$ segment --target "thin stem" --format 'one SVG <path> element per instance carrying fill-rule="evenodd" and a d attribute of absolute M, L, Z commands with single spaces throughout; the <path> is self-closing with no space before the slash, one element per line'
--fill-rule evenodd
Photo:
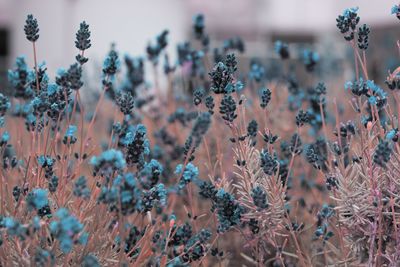
<path fill-rule="evenodd" d="M 37 58 L 36 47 L 35 42 L 32 42 L 33 47 L 34 61 L 34 65 L 36 80 L 36 87 L 38 93 L 39 91 L 39 82 L 38 73 L 37 62 Z"/>

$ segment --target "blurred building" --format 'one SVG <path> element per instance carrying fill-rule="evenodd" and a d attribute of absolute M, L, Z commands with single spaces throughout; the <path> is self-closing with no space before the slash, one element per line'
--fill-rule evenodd
<path fill-rule="evenodd" d="M 85 20 L 89 23 L 92 34 L 92 45 L 87 54 L 93 64 L 99 64 L 109 48 L 111 43 L 115 42 L 119 51 L 135 55 L 144 54 L 146 44 L 165 28 L 170 29 L 170 43 L 169 50 L 174 56 L 176 44 L 190 37 L 192 15 L 200 12 L 205 14 L 207 31 L 210 35 L 212 44 L 221 43 L 226 37 L 241 36 L 246 42 L 246 56 L 270 57 L 272 53 L 272 42 L 277 39 L 298 43 L 331 44 L 340 37 L 335 27 L 335 19 L 345 8 L 359 6 L 362 22 L 370 25 L 373 33 L 378 30 L 381 35 L 388 29 L 390 31 L 398 21 L 390 13 L 390 9 L 397 2 L 390 0 L 371 1 L 359 0 L 340 1 L 334 0 L 246 0 L 154 0 L 150 1 L 136 0 L 118 0 L 114 1 L 102 0 L 0 0 L 0 72 L 3 79 L 5 71 L 13 62 L 15 57 L 22 54 L 26 55 L 30 64 L 32 64 L 31 45 L 25 38 L 23 30 L 26 15 L 32 13 L 38 20 L 40 28 L 40 36 L 37 47 L 39 61 L 46 61 L 51 73 L 58 67 L 66 67 L 73 62 L 76 51 L 74 44 L 75 33 L 81 21 Z"/>

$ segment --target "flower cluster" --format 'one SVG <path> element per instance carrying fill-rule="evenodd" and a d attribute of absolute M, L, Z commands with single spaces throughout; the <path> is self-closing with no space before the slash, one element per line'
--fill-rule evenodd
<path fill-rule="evenodd" d="M 278 163 L 276 159 L 267 151 L 262 151 L 260 154 L 260 166 L 266 175 L 274 175 L 277 170 L 278 166 Z"/>
<path fill-rule="evenodd" d="M 236 226 L 240 224 L 242 215 L 244 212 L 244 208 L 241 206 L 239 204 L 232 194 L 228 193 L 224 189 L 220 189 L 216 194 L 214 205 L 215 211 L 216 209 L 219 224 L 218 225 L 218 232 L 223 233 L 227 231 L 232 227 Z"/>
<path fill-rule="evenodd" d="M 282 59 L 286 59 L 290 57 L 289 49 L 288 44 L 278 40 L 279 41 L 276 41 L 274 45 L 275 51 L 281 58 Z"/>
<path fill-rule="evenodd" d="M 360 18 L 357 13 L 358 12 L 358 8 L 349 8 L 344 11 L 343 14 L 338 16 L 336 20 L 337 24 L 336 25 L 339 30 L 343 34 L 346 41 L 350 41 L 354 39 L 354 35 L 358 22 L 359 24 Z"/>
<path fill-rule="evenodd" d="M 125 173 L 127 174 L 117 176 L 113 181 L 111 186 L 107 188 L 107 185 L 102 187 L 100 197 L 99 195 L 98 201 L 107 205 L 110 211 L 118 212 L 120 211 L 124 215 L 130 214 L 140 210 L 141 208 L 141 199 L 140 195 L 141 193 L 134 176 L 132 173 Z"/>
<path fill-rule="evenodd" d="M 267 88 L 263 88 L 261 91 L 260 104 L 261 108 L 265 109 L 270 101 L 271 101 L 271 91 Z"/>
<path fill-rule="evenodd" d="M 67 208 L 60 208 L 55 214 L 58 220 L 55 220 L 50 223 L 49 227 L 52 235 L 59 241 L 62 252 L 67 253 L 71 252 L 74 244 L 86 245 L 88 237 L 88 233 L 83 230 L 84 226 L 73 216 L 70 213 Z"/>
<path fill-rule="evenodd" d="M 195 181 L 198 179 L 199 171 L 197 167 L 191 163 L 188 163 L 185 167 L 181 164 L 178 165 L 175 170 L 175 173 L 181 175 L 181 178 L 178 185 L 179 189 L 183 189 L 188 183 Z"/>
<path fill-rule="evenodd" d="M 36 17 L 35 19 L 32 14 L 31 14 L 27 16 L 27 17 L 24 28 L 25 34 L 27 39 L 32 42 L 36 42 L 38 40 L 39 36 L 39 29 L 37 21 Z"/>
<path fill-rule="evenodd" d="M 98 172 L 101 176 L 105 176 L 107 177 L 111 175 L 115 172 L 119 172 L 123 170 L 126 166 L 126 162 L 124 158 L 123 153 L 118 150 L 113 149 L 105 151 L 99 156 L 95 156 L 91 158 L 90 162 L 94 169 L 93 172 L 94 176 L 96 176 Z"/>
<path fill-rule="evenodd" d="M 236 109 L 236 103 L 234 99 L 231 95 L 224 95 L 224 96 L 221 101 L 220 110 L 221 111 L 219 111 L 222 116 L 222 117 L 226 122 L 231 123 L 237 118 Z"/>
<path fill-rule="evenodd" d="M 157 65 L 159 56 L 161 52 L 165 49 L 168 43 L 167 41 L 167 37 L 169 32 L 168 30 L 164 30 L 163 32 L 156 37 L 156 43 L 152 45 L 153 44 L 149 44 L 146 49 L 149 60 L 154 64 Z"/>
<path fill-rule="evenodd" d="M 80 25 L 79 29 L 76 34 L 76 39 L 75 44 L 76 48 L 80 50 L 82 54 L 76 55 L 76 59 L 81 65 L 87 62 L 89 60 L 83 56 L 83 52 L 89 48 L 91 47 L 91 42 L 90 37 L 91 33 L 89 29 L 89 25 L 84 21 L 80 23 Z"/>
<path fill-rule="evenodd" d="M 396 15 L 399 20 L 400 20 L 400 4 L 398 5 L 393 6 L 391 10 L 391 14 L 392 14 Z"/>

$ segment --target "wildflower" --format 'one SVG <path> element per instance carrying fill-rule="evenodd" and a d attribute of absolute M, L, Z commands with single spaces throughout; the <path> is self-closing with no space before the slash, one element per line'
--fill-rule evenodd
<path fill-rule="evenodd" d="M 205 135 L 209 128 L 211 123 L 211 115 L 207 112 L 202 112 L 197 118 L 193 125 L 193 127 L 191 131 L 191 136 L 194 140 L 194 146 L 197 147 L 199 146 L 201 142 L 204 135 Z"/>
<path fill-rule="evenodd" d="M 236 103 L 234 99 L 231 95 L 224 95 L 224 97 L 222 99 L 220 107 L 220 114 L 222 114 L 222 118 L 226 121 L 230 123 L 231 123 L 237 118 L 237 114 L 235 113 L 236 109 Z"/>
<path fill-rule="evenodd" d="M 267 199 L 267 195 L 265 191 L 262 187 L 258 186 L 257 186 L 253 188 L 251 192 L 251 196 L 254 204 L 257 208 L 262 209 L 268 208 L 269 205 Z"/>
<path fill-rule="evenodd" d="M 359 8 L 350 8 L 345 10 L 344 10 L 343 14 L 338 16 L 336 20 L 337 24 L 336 25 L 337 27 L 344 36 L 345 41 L 350 41 L 354 39 L 354 32 L 358 23 L 359 23 L 360 19 L 360 18 L 357 13 L 358 9 Z"/>
<path fill-rule="evenodd" d="M 217 212 L 218 223 L 218 232 L 223 233 L 227 231 L 232 227 L 240 224 L 242 215 L 244 211 L 243 207 L 238 204 L 234 197 L 223 189 L 219 189 L 216 195 L 214 206 Z"/>
<path fill-rule="evenodd" d="M 176 66 L 174 65 L 170 65 L 169 57 L 168 54 L 165 54 L 164 57 L 164 63 L 163 67 L 164 71 L 164 74 L 169 75 L 169 74 L 174 72 L 176 68 Z"/>
<path fill-rule="evenodd" d="M 192 50 L 191 46 L 189 42 L 183 42 L 185 43 L 180 43 L 177 45 L 178 63 L 179 65 L 183 65 L 186 62 L 190 61 L 190 55 Z"/>
<path fill-rule="evenodd" d="M 376 148 L 374 153 L 373 156 L 373 162 L 381 167 L 385 168 L 387 163 L 389 162 L 392 151 L 391 147 L 389 142 L 385 140 L 381 140 Z"/>
<path fill-rule="evenodd" d="M 149 188 L 152 187 L 157 184 L 163 171 L 163 167 L 157 160 L 153 159 L 148 163 L 146 163 L 144 167 L 140 172 L 140 176 L 145 179 L 143 182 L 145 186 Z"/>
<path fill-rule="evenodd" d="M 76 34 L 76 39 L 75 44 L 76 48 L 82 51 L 86 50 L 91 47 L 91 43 L 90 36 L 91 33 L 89 29 L 89 25 L 84 21 L 80 23 L 80 25 L 79 29 Z"/>
<path fill-rule="evenodd" d="M 38 248 L 35 253 L 34 259 L 35 265 L 36 266 L 41 266 L 39 267 L 46 266 L 53 266 L 55 263 L 55 258 L 54 254 L 50 251 L 40 248 Z"/>
<path fill-rule="evenodd" d="M 12 237 L 15 236 L 22 240 L 26 240 L 27 237 L 29 232 L 29 229 L 25 226 L 15 219 L 11 217 L 4 217 L 0 216 L 0 227 L 5 227 L 7 230 L 7 234 Z"/>
<path fill-rule="evenodd" d="M 245 48 L 245 46 L 243 40 L 239 37 L 236 37 L 232 38 L 224 40 L 223 47 L 223 48 L 225 52 L 229 50 L 236 50 L 242 53 L 244 52 Z"/>
<path fill-rule="evenodd" d="M 301 127 L 302 126 L 310 121 L 310 117 L 308 112 L 306 111 L 300 110 L 296 116 L 296 123 L 297 127 Z"/>
<path fill-rule="evenodd" d="M 211 115 L 215 113 L 214 112 L 213 110 L 215 106 L 213 97 L 211 96 L 207 96 L 205 99 L 205 105 L 208 109 L 208 111 Z"/>
<path fill-rule="evenodd" d="M 391 10 L 391 14 L 395 14 L 400 21 L 400 4 L 396 5 L 394 5 Z"/>
<path fill-rule="evenodd" d="M 0 146 L 5 146 L 8 142 L 10 138 L 10 135 L 8 131 L 6 131 L 2 133 L 0 140 Z"/>
<path fill-rule="evenodd" d="M 18 186 L 14 186 L 12 193 L 14 198 L 16 202 L 18 202 L 22 192 L 21 188 Z"/>
<path fill-rule="evenodd" d="M 29 99 L 30 98 L 34 95 L 34 92 L 30 86 L 27 86 L 29 81 L 28 77 L 31 76 L 30 71 L 25 61 L 25 57 L 18 57 L 17 56 L 15 65 L 16 67 L 12 70 L 8 70 L 8 80 L 14 92 L 14 96 L 17 98 Z"/>
<path fill-rule="evenodd" d="M 193 94 L 193 101 L 196 106 L 200 104 L 201 104 L 202 100 L 202 97 L 203 99 L 205 93 L 204 89 L 200 87 L 201 88 L 196 89 Z"/>
<path fill-rule="evenodd" d="M 168 244 L 170 246 L 177 246 L 185 244 L 191 238 L 193 234 L 193 230 L 191 224 L 187 222 L 182 225 L 176 226 L 173 227 L 176 229 L 174 234 Z"/>
<path fill-rule="evenodd" d="M 254 59 L 253 58 L 250 62 L 250 67 L 249 76 L 250 80 L 253 80 L 257 82 L 258 83 L 262 81 L 265 76 L 265 69 L 259 61 L 260 60 Z"/>
<path fill-rule="evenodd" d="M 359 27 L 358 32 L 358 46 L 361 50 L 365 50 L 367 49 L 369 44 L 368 41 L 370 30 L 370 28 L 365 24 L 362 25 L 364 26 Z"/>
<path fill-rule="evenodd" d="M 81 266 L 84 267 L 101 267 L 101 266 L 96 256 L 92 254 L 87 254 L 83 259 Z"/>
<path fill-rule="evenodd" d="M 196 76 L 202 79 L 204 79 L 205 73 L 205 69 L 203 63 L 203 57 L 205 56 L 203 51 L 194 50 L 190 53 L 189 57 L 191 64 L 190 73 L 191 77 L 196 77 Z"/>
<path fill-rule="evenodd" d="M 181 257 L 184 262 L 186 262 L 190 263 L 201 259 L 205 256 L 208 251 L 208 246 L 207 248 L 206 242 L 211 239 L 212 233 L 207 229 L 206 229 L 199 230 L 201 231 L 189 239 L 185 245 L 185 250 L 184 248 L 185 253 Z"/>
<path fill-rule="evenodd" d="M 134 98 L 130 92 L 125 92 L 127 93 L 120 93 L 117 95 L 116 102 L 119 107 L 121 112 L 125 115 L 129 115 L 132 113 L 134 106 L 135 103 Z"/>
<path fill-rule="evenodd" d="M 43 62 L 39 64 L 37 68 L 37 72 L 33 71 L 29 72 L 28 81 L 28 85 L 32 88 L 34 88 L 32 90 L 39 92 L 45 92 L 47 89 L 49 82 L 49 77 L 46 72 L 47 68 L 45 62 Z M 36 77 L 37 75 L 38 79 L 39 84 L 36 83 Z"/>
<path fill-rule="evenodd" d="M 39 36 L 39 29 L 37 21 L 36 17 L 35 19 L 32 14 L 29 14 L 27 17 L 26 22 L 24 28 L 25 34 L 27 39 L 32 42 L 36 42 L 38 40 Z"/>
<path fill-rule="evenodd" d="M 0 117 L 4 117 L 4 116 L 9 108 L 11 107 L 11 104 L 8 97 L 3 95 L 3 94 L 0 93 Z"/>
<path fill-rule="evenodd" d="M 256 120 L 251 120 L 248 125 L 247 128 L 247 135 L 251 137 L 256 137 L 258 129 L 258 124 Z"/>
<path fill-rule="evenodd" d="M 60 248 L 63 253 L 69 253 L 72 249 L 73 245 L 77 243 L 79 244 L 86 245 L 85 239 L 80 237 L 87 235 L 83 230 L 84 226 L 73 216 L 69 213 L 68 209 L 64 208 L 60 208 L 56 213 L 57 220 L 52 221 L 49 226 L 51 234 L 60 242 Z"/>
<path fill-rule="evenodd" d="M 396 90 L 394 89 L 400 90 L 400 75 L 398 74 L 391 77 L 389 75 L 385 81 L 385 83 L 391 91 L 392 90 Z"/>
<path fill-rule="evenodd" d="M 260 154 L 260 166 L 263 170 L 266 175 L 274 175 L 277 170 L 278 166 L 278 163 L 276 159 L 275 159 L 270 155 L 268 151 L 264 151 L 264 149 Z"/>
<path fill-rule="evenodd" d="M 4 169 L 8 169 L 9 167 L 14 168 L 18 165 L 18 161 L 16 155 L 15 149 L 14 148 L 11 144 L 7 144 L 5 147 L 2 158 L 3 160 L 3 167 Z"/>
<path fill-rule="evenodd" d="M 393 142 L 397 142 L 398 138 L 398 129 L 396 128 L 397 129 L 393 129 L 387 132 L 385 137 L 387 141 L 388 140 L 392 140 Z"/>
<path fill-rule="evenodd" d="M 205 25 L 204 19 L 204 15 L 202 14 L 198 14 L 193 17 L 193 28 L 195 35 L 196 39 L 200 39 L 202 36 L 203 38 Z"/>
<path fill-rule="evenodd" d="M 351 91 L 354 95 L 358 96 L 365 95 L 368 93 L 368 88 L 366 82 L 361 78 L 360 77 L 359 81 L 350 82 L 346 82 L 345 87 L 346 90 L 351 89 Z"/>
<path fill-rule="evenodd" d="M 264 133 L 263 136 L 264 143 L 265 142 L 269 144 L 274 144 L 278 138 L 278 136 L 277 135 L 273 135 L 270 131 L 268 133 Z"/>
<path fill-rule="evenodd" d="M 75 63 L 76 64 L 71 65 L 68 70 L 67 73 L 67 77 L 69 88 L 71 88 L 73 90 L 79 90 L 83 85 L 83 83 L 81 79 L 82 77 L 82 68 L 79 64 Z"/>
<path fill-rule="evenodd" d="M 165 188 L 164 184 L 160 183 L 155 186 L 148 191 L 144 193 L 141 201 L 142 205 L 142 212 L 146 212 L 149 211 L 156 205 L 159 207 L 165 207 L 167 203 L 167 192 Z"/>
<path fill-rule="evenodd" d="M 314 70 L 315 67 L 319 60 L 319 54 L 316 52 L 315 52 L 308 50 L 304 50 L 303 53 L 303 62 L 306 68 L 306 70 L 310 72 Z"/>
<path fill-rule="evenodd" d="M 188 163 L 184 169 L 182 164 L 177 165 L 176 169 L 175 170 L 175 174 L 181 174 L 181 178 L 178 184 L 179 189 L 183 189 L 185 186 L 187 184 L 198 179 L 199 171 L 197 167 L 193 164 L 192 163 Z"/>
<path fill-rule="evenodd" d="M 112 77 L 116 74 L 120 66 L 120 62 L 118 57 L 118 53 L 114 50 L 114 48 L 113 46 L 108 55 L 104 61 L 103 66 L 103 72 L 104 74 L 109 76 Z"/>
<path fill-rule="evenodd" d="M 130 128 L 123 138 L 122 142 L 125 148 L 126 152 L 126 162 L 129 166 L 136 165 L 140 170 L 144 165 L 144 157 L 150 153 L 149 146 L 149 141 L 147 138 L 147 131 L 145 125 L 140 124 L 135 127 Z"/>
<path fill-rule="evenodd" d="M 202 181 L 199 186 L 200 190 L 199 192 L 200 196 L 201 196 L 207 199 L 211 199 L 214 200 L 215 198 L 215 196 L 218 190 L 216 188 L 211 182 L 207 181 Z"/>
<path fill-rule="evenodd" d="M 167 41 L 167 37 L 169 33 L 169 31 L 168 30 L 164 30 L 163 32 L 156 37 L 156 43 L 152 45 L 153 44 L 149 44 L 146 49 L 147 54 L 150 61 L 155 65 L 157 65 L 159 56 L 161 53 L 166 47 L 168 43 Z"/>
<path fill-rule="evenodd" d="M 37 157 L 38 165 L 43 168 L 45 169 L 45 176 L 48 180 L 49 179 L 53 176 L 54 172 L 53 167 L 54 167 L 55 159 L 52 158 L 48 156 L 41 155 Z"/>
<path fill-rule="evenodd" d="M 115 171 L 122 171 L 126 166 L 126 162 L 121 151 L 113 149 L 104 152 L 99 156 L 98 157 L 94 156 L 91 158 L 90 163 L 94 168 L 93 174 L 95 175 L 99 172 L 101 172 L 100 175 L 110 175 Z"/>
<path fill-rule="evenodd" d="M 320 169 L 319 160 L 320 160 L 318 156 L 315 152 L 313 146 L 310 145 L 307 149 L 306 152 L 306 157 L 308 162 L 313 165 L 314 168 L 319 169 Z"/>
<path fill-rule="evenodd" d="M 127 69 L 125 81 L 123 90 L 132 94 L 132 96 L 136 96 L 136 88 L 140 85 L 144 83 L 145 70 L 144 67 L 144 59 L 141 57 L 132 58 L 127 55 L 125 55 L 124 59 Z"/>
<path fill-rule="evenodd" d="M 53 193 L 56 192 L 58 185 L 58 180 L 59 180 L 57 176 L 53 175 L 50 179 L 48 185 L 49 191 Z"/>
<path fill-rule="evenodd" d="M 87 181 L 85 176 L 81 176 L 75 181 L 73 191 L 74 196 L 79 197 L 83 197 L 81 198 L 88 199 L 90 196 L 90 190 L 87 186 Z"/>
<path fill-rule="evenodd" d="M 336 177 L 332 176 L 327 176 L 326 179 L 326 185 L 328 190 L 331 190 L 335 188 L 336 190 L 338 187 L 338 181 Z"/>
<path fill-rule="evenodd" d="M 209 74 L 212 80 L 211 90 L 215 93 L 218 94 L 223 94 L 228 93 L 227 89 L 233 80 L 233 73 L 231 72 L 232 68 L 230 68 L 225 64 L 222 62 L 218 62 L 214 67 L 212 71 Z"/>
<path fill-rule="evenodd" d="M 271 91 L 267 88 L 263 88 L 261 91 L 261 96 L 260 107 L 264 109 L 266 108 L 271 99 Z"/>
<path fill-rule="evenodd" d="M 375 105 L 379 108 L 379 109 L 384 107 L 387 103 L 387 93 L 381 88 L 372 81 L 368 80 L 366 83 L 367 87 L 372 91 L 372 95 L 369 95 L 369 96 L 368 100 L 370 104 Z"/>
<path fill-rule="evenodd" d="M 77 140 L 76 135 L 75 137 L 77 130 L 77 126 L 75 125 L 69 125 L 64 136 L 63 141 L 64 144 L 74 144 Z"/>
<path fill-rule="evenodd" d="M 27 195 L 26 200 L 29 211 L 30 210 L 34 209 L 39 210 L 48 205 L 49 201 L 48 200 L 48 194 L 47 190 L 39 188 L 36 188 Z"/>
<path fill-rule="evenodd" d="M 328 219 L 332 217 L 334 214 L 334 209 L 328 205 L 324 204 L 321 210 L 318 212 L 317 217 L 318 221 L 317 222 L 317 229 L 314 234 L 318 238 L 322 237 L 324 243 L 328 240 L 334 235 L 333 232 L 328 230 L 329 222 L 328 224 Z"/>
<path fill-rule="evenodd" d="M 170 123 L 174 123 L 172 122 L 179 121 L 183 126 L 187 126 L 187 122 L 189 122 L 194 119 L 197 118 L 198 113 L 196 112 L 186 112 L 184 108 L 178 108 L 174 113 L 169 116 L 168 121 Z"/>
<path fill-rule="evenodd" d="M 285 59 L 289 58 L 290 54 L 289 53 L 288 44 L 278 40 L 279 41 L 276 41 L 274 45 L 275 51 L 281 58 L 281 59 Z"/>
<path fill-rule="evenodd" d="M 117 176 L 112 183 L 111 187 L 103 186 L 97 201 L 108 205 L 110 211 L 114 211 L 116 212 L 121 211 L 123 215 L 128 215 L 140 210 L 142 206 L 141 199 L 140 195 L 141 193 L 136 183 L 135 176 L 131 173 L 125 173 L 127 174 Z"/>
<path fill-rule="evenodd" d="M 226 67 L 228 68 L 228 72 L 232 74 L 236 72 L 237 70 L 237 65 L 238 63 L 234 54 L 228 54 L 225 61 Z"/>
<path fill-rule="evenodd" d="M 316 87 L 315 90 L 318 95 L 318 96 L 325 95 L 326 93 L 326 87 L 324 83 L 323 82 L 319 82 Z"/>

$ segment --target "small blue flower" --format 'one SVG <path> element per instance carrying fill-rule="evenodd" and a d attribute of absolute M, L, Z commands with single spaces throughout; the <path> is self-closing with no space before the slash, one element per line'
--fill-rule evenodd
<path fill-rule="evenodd" d="M 4 145 L 5 144 L 9 141 L 10 137 L 10 135 L 8 131 L 4 131 L 6 132 L 3 132 L 2 137 L 1 135 L 0 145 Z"/>
<path fill-rule="evenodd" d="M 238 92 L 240 92 L 244 87 L 244 85 L 242 81 L 237 81 L 235 85 L 237 93 Z"/>
<path fill-rule="evenodd" d="M 48 167 L 53 166 L 53 165 L 55 161 L 55 160 L 50 157 L 42 155 L 41 155 L 37 157 L 38 164 L 42 167 Z"/>
<path fill-rule="evenodd" d="M 7 234 L 11 236 L 16 236 L 22 240 L 25 240 L 27 235 L 28 229 L 15 219 L 11 217 L 7 217 L 0 219 L 0 225 L 1 225 L 7 229 Z"/>
<path fill-rule="evenodd" d="M 395 5 L 391 8 L 391 12 L 392 16 L 394 14 L 398 15 L 396 14 L 400 13 L 400 4 L 399 5 Z"/>
<path fill-rule="evenodd" d="M 63 141 L 64 144 L 73 144 L 77 141 L 76 134 L 77 130 L 77 126 L 75 125 L 69 125 L 64 136 Z"/>
<path fill-rule="evenodd" d="M 198 179 L 199 171 L 197 167 L 193 164 L 192 163 L 188 163 L 183 171 L 183 166 L 182 164 L 177 165 L 176 169 L 175 170 L 175 174 L 182 174 L 182 177 L 178 185 L 179 189 L 183 189 L 185 185 L 189 183 Z"/>
<path fill-rule="evenodd" d="M 34 209 L 39 210 L 43 208 L 49 204 L 48 197 L 48 191 L 44 189 L 40 188 L 35 188 L 37 189 L 33 189 L 27 196 L 26 200 L 29 211 L 30 210 Z"/>
<path fill-rule="evenodd" d="M 386 133 L 386 138 L 387 140 L 391 140 L 394 139 L 398 132 L 398 131 L 397 129 L 393 129 L 389 131 Z"/>
<path fill-rule="evenodd" d="M 343 11 L 343 16 L 347 18 L 349 18 L 350 14 L 353 13 L 357 13 L 359 9 L 359 7 L 354 7 L 352 8 L 348 8 Z"/>
<path fill-rule="evenodd" d="M 373 105 L 376 105 L 377 104 L 377 100 L 375 96 L 371 96 L 368 98 L 368 102 Z"/>
<path fill-rule="evenodd" d="M 120 171 L 123 170 L 126 166 L 126 161 L 125 161 L 123 153 L 121 151 L 113 149 L 109 149 L 111 150 L 104 151 L 100 156 L 93 156 L 90 161 L 90 164 L 94 166 L 94 172 L 96 173 L 102 170 L 106 172 L 111 168 L 110 172 L 111 171 L 118 170 Z"/>
<path fill-rule="evenodd" d="M 51 222 L 49 226 L 51 232 L 56 239 L 60 242 L 60 247 L 63 253 L 69 253 L 72 249 L 74 242 L 74 238 L 80 234 L 79 238 L 77 239 L 77 243 L 84 245 L 87 242 L 88 234 L 82 231 L 84 227 L 74 216 L 70 215 L 68 209 L 64 208 L 60 208 L 56 213 L 57 220 Z"/>

